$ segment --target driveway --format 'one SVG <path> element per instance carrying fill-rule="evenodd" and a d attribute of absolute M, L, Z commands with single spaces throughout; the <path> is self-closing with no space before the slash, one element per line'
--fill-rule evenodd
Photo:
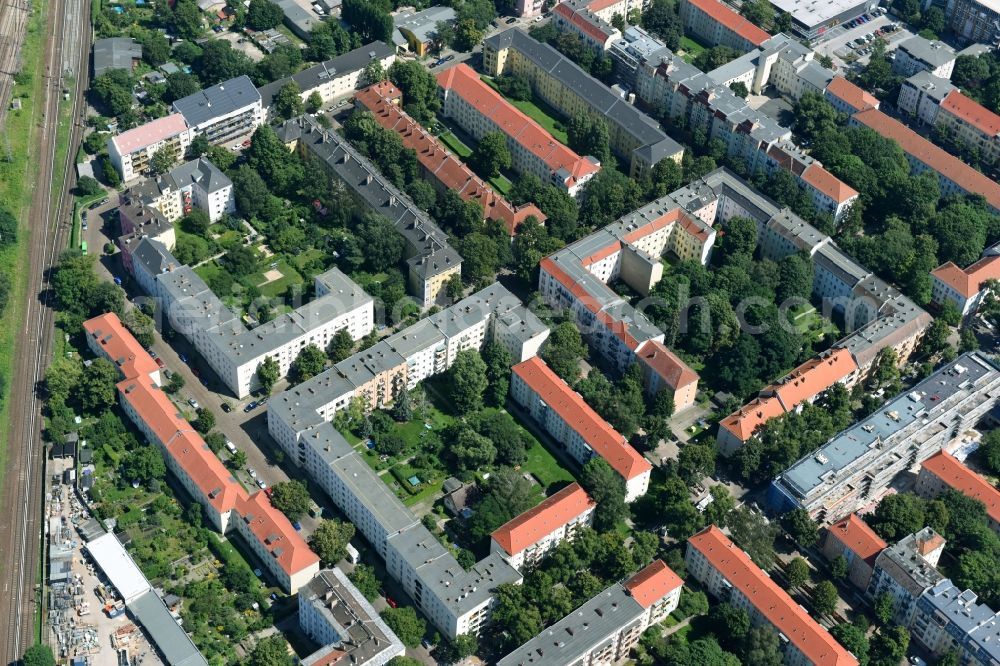
<path fill-rule="evenodd" d="M 900 28 L 892 33 L 881 36 L 888 42 L 887 50 L 893 50 L 903 41 L 911 37 L 915 34 L 908 30 L 903 22 L 895 16 L 883 15 L 849 29 L 844 29 L 842 25 L 827 31 L 824 40 L 813 44 L 813 48 L 817 54 L 830 56 L 833 60 L 837 70 L 843 73 L 845 69 L 849 70 L 851 66 L 847 61 L 857 54 L 849 45 L 853 41 L 886 26 L 890 23 L 894 23 Z M 863 65 L 867 64 L 870 56 L 866 55 L 858 58 L 855 62 Z"/>

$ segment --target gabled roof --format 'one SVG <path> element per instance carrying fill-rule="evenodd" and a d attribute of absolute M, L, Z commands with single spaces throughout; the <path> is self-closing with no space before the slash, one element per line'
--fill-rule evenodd
<path fill-rule="evenodd" d="M 986 281 L 993 279 L 1000 279 L 1000 256 L 989 256 L 981 259 L 964 270 L 952 262 L 947 262 L 930 273 L 933 277 L 952 288 L 967 299 L 973 297 L 979 292 Z"/>
<path fill-rule="evenodd" d="M 579 484 L 574 482 L 546 499 L 535 507 L 526 511 L 503 525 L 492 533 L 491 538 L 510 555 L 515 555 L 536 544 L 541 539 L 574 520 L 596 506 Z"/>
<path fill-rule="evenodd" d="M 599 44 L 604 44 L 619 31 L 592 12 L 585 6 L 577 8 L 570 2 L 562 2 L 553 7 L 553 13 L 563 18 Z"/>
<path fill-rule="evenodd" d="M 838 204 L 842 204 L 858 196 L 858 192 L 832 174 L 819 164 L 814 162 L 807 167 L 801 176 L 802 180 Z"/>
<path fill-rule="evenodd" d="M 858 86 L 852 83 L 842 76 L 835 76 L 828 85 L 826 89 L 827 93 L 839 99 L 851 107 L 856 111 L 864 110 L 870 108 L 879 108 L 880 103 L 878 99 Z"/>
<path fill-rule="evenodd" d="M 845 518 L 829 526 L 828 533 L 836 539 L 858 557 L 870 564 L 874 564 L 874 559 L 887 547 L 887 543 L 883 540 L 860 518 L 853 513 Z"/>
<path fill-rule="evenodd" d="M 579 434 L 589 446 L 627 481 L 649 472 L 653 467 L 627 441 L 624 437 L 602 418 L 563 380 L 559 377 L 537 356 L 514 366 L 511 371 L 519 377 L 570 427 Z"/>
<path fill-rule="evenodd" d="M 286 573 L 293 575 L 302 570 L 318 564 L 320 560 L 299 533 L 294 528 L 284 514 L 274 508 L 264 493 L 258 491 L 248 498 L 243 498 L 236 508 L 245 524 Z"/>
<path fill-rule="evenodd" d="M 155 362 L 133 336 L 122 324 L 117 315 L 113 313 L 106 313 L 84 322 L 84 328 L 87 334 L 104 352 L 118 368 L 123 377 L 134 377 L 158 372 L 158 367 Z"/>
<path fill-rule="evenodd" d="M 761 613 L 766 620 L 802 653 L 808 662 L 817 666 L 856 666 L 859 662 L 763 571 L 717 527 L 713 525 L 688 539 L 688 548 L 693 548 L 701 553 L 709 563 Z"/>
<path fill-rule="evenodd" d="M 649 340 L 638 349 L 637 359 L 658 374 L 670 388 L 675 391 L 698 381 L 699 377 L 697 373 L 689 367 L 686 363 L 659 341 L 655 340 Z"/>
<path fill-rule="evenodd" d="M 988 177 L 937 146 L 896 120 L 876 109 L 870 109 L 854 114 L 854 119 L 885 137 L 895 140 L 907 154 L 970 193 L 982 195 L 993 209 L 1000 210 L 1000 185 Z"/>
<path fill-rule="evenodd" d="M 771 35 L 717 0 L 684 0 L 711 17 L 718 23 L 722 25 L 737 35 L 757 46 L 770 39 Z"/>
<path fill-rule="evenodd" d="M 758 397 L 748 403 L 732 414 L 720 421 L 720 427 L 724 428 L 733 434 L 739 441 L 744 442 L 750 439 L 760 427 L 772 418 L 779 416 L 785 412 L 777 397 L 770 397 L 762 398 Z"/>
<path fill-rule="evenodd" d="M 786 411 L 790 411 L 803 401 L 810 400 L 856 370 L 858 366 L 850 352 L 842 347 L 808 360 L 780 381 L 764 389 L 761 394 L 768 395 L 773 394 L 778 398 Z"/>
<path fill-rule="evenodd" d="M 1000 492 L 990 483 L 963 464 L 950 454 L 943 450 L 921 463 L 921 471 L 926 470 L 931 473 L 951 488 L 963 494 L 984 504 L 987 513 L 994 522 L 1000 523 Z"/>
<path fill-rule="evenodd" d="M 1000 132 L 1000 116 L 963 94 L 960 90 L 954 89 L 941 101 L 941 108 L 949 111 L 950 113 L 989 137 L 996 137 Z"/>
<path fill-rule="evenodd" d="M 681 578 L 661 560 L 657 559 L 649 565 L 624 582 L 623 586 L 640 605 L 647 609 L 684 584 Z"/>
<path fill-rule="evenodd" d="M 180 113 L 174 113 L 169 115 L 159 118 L 117 135 L 111 139 L 119 154 L 127 155 L 182 133 L 188 129 L 188 124 Z"/>

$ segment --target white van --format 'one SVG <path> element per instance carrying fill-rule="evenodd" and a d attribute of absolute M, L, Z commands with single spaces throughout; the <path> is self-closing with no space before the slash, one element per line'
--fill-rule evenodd
<path fill-rule="evenodd" d="M 347 543 L 345 548 L 347 555 L 346 559 L 353 565 L 356 565 L 360 563 L 360 553 L 351 543 Z"/>
<path fill-rule="evenodd" d="M 237 449 L 233 442 L 227 439 L 226 442 L 226 447 L 228 451 L 232 454 L 236 453 Z"/>

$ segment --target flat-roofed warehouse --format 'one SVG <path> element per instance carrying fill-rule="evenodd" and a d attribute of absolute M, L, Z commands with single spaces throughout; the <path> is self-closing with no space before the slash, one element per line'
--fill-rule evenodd
<path fill-rule="evenodd" d="M 810 40 L 823 36 L 827 30 L 857 17 L 873 9 L 879 4 L 877 0 L 769 0 L 778 12 L 786 12 L 792 16 L 792 31 Z"/>

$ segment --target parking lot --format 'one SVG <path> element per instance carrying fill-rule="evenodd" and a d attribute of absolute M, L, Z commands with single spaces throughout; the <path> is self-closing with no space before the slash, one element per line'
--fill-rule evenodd
<path fill-rule="evenodd" d="M 849 28 L 839 26 L 828 31 L 822 40 L 812 45 L 817 54 L 831 56 L 838 71 L 849 69 L 853 63 L 866 65 L 871 54 L 861 53 L 855 48 L 857 39 L 862 39 L 884 29 L 891 24 L 896 24 L 896 30 L 879 35 L 888 42 L 887 50 L 892 50 L 901 42 L 914 36 L 896 17 L 883 14 Z"/>

